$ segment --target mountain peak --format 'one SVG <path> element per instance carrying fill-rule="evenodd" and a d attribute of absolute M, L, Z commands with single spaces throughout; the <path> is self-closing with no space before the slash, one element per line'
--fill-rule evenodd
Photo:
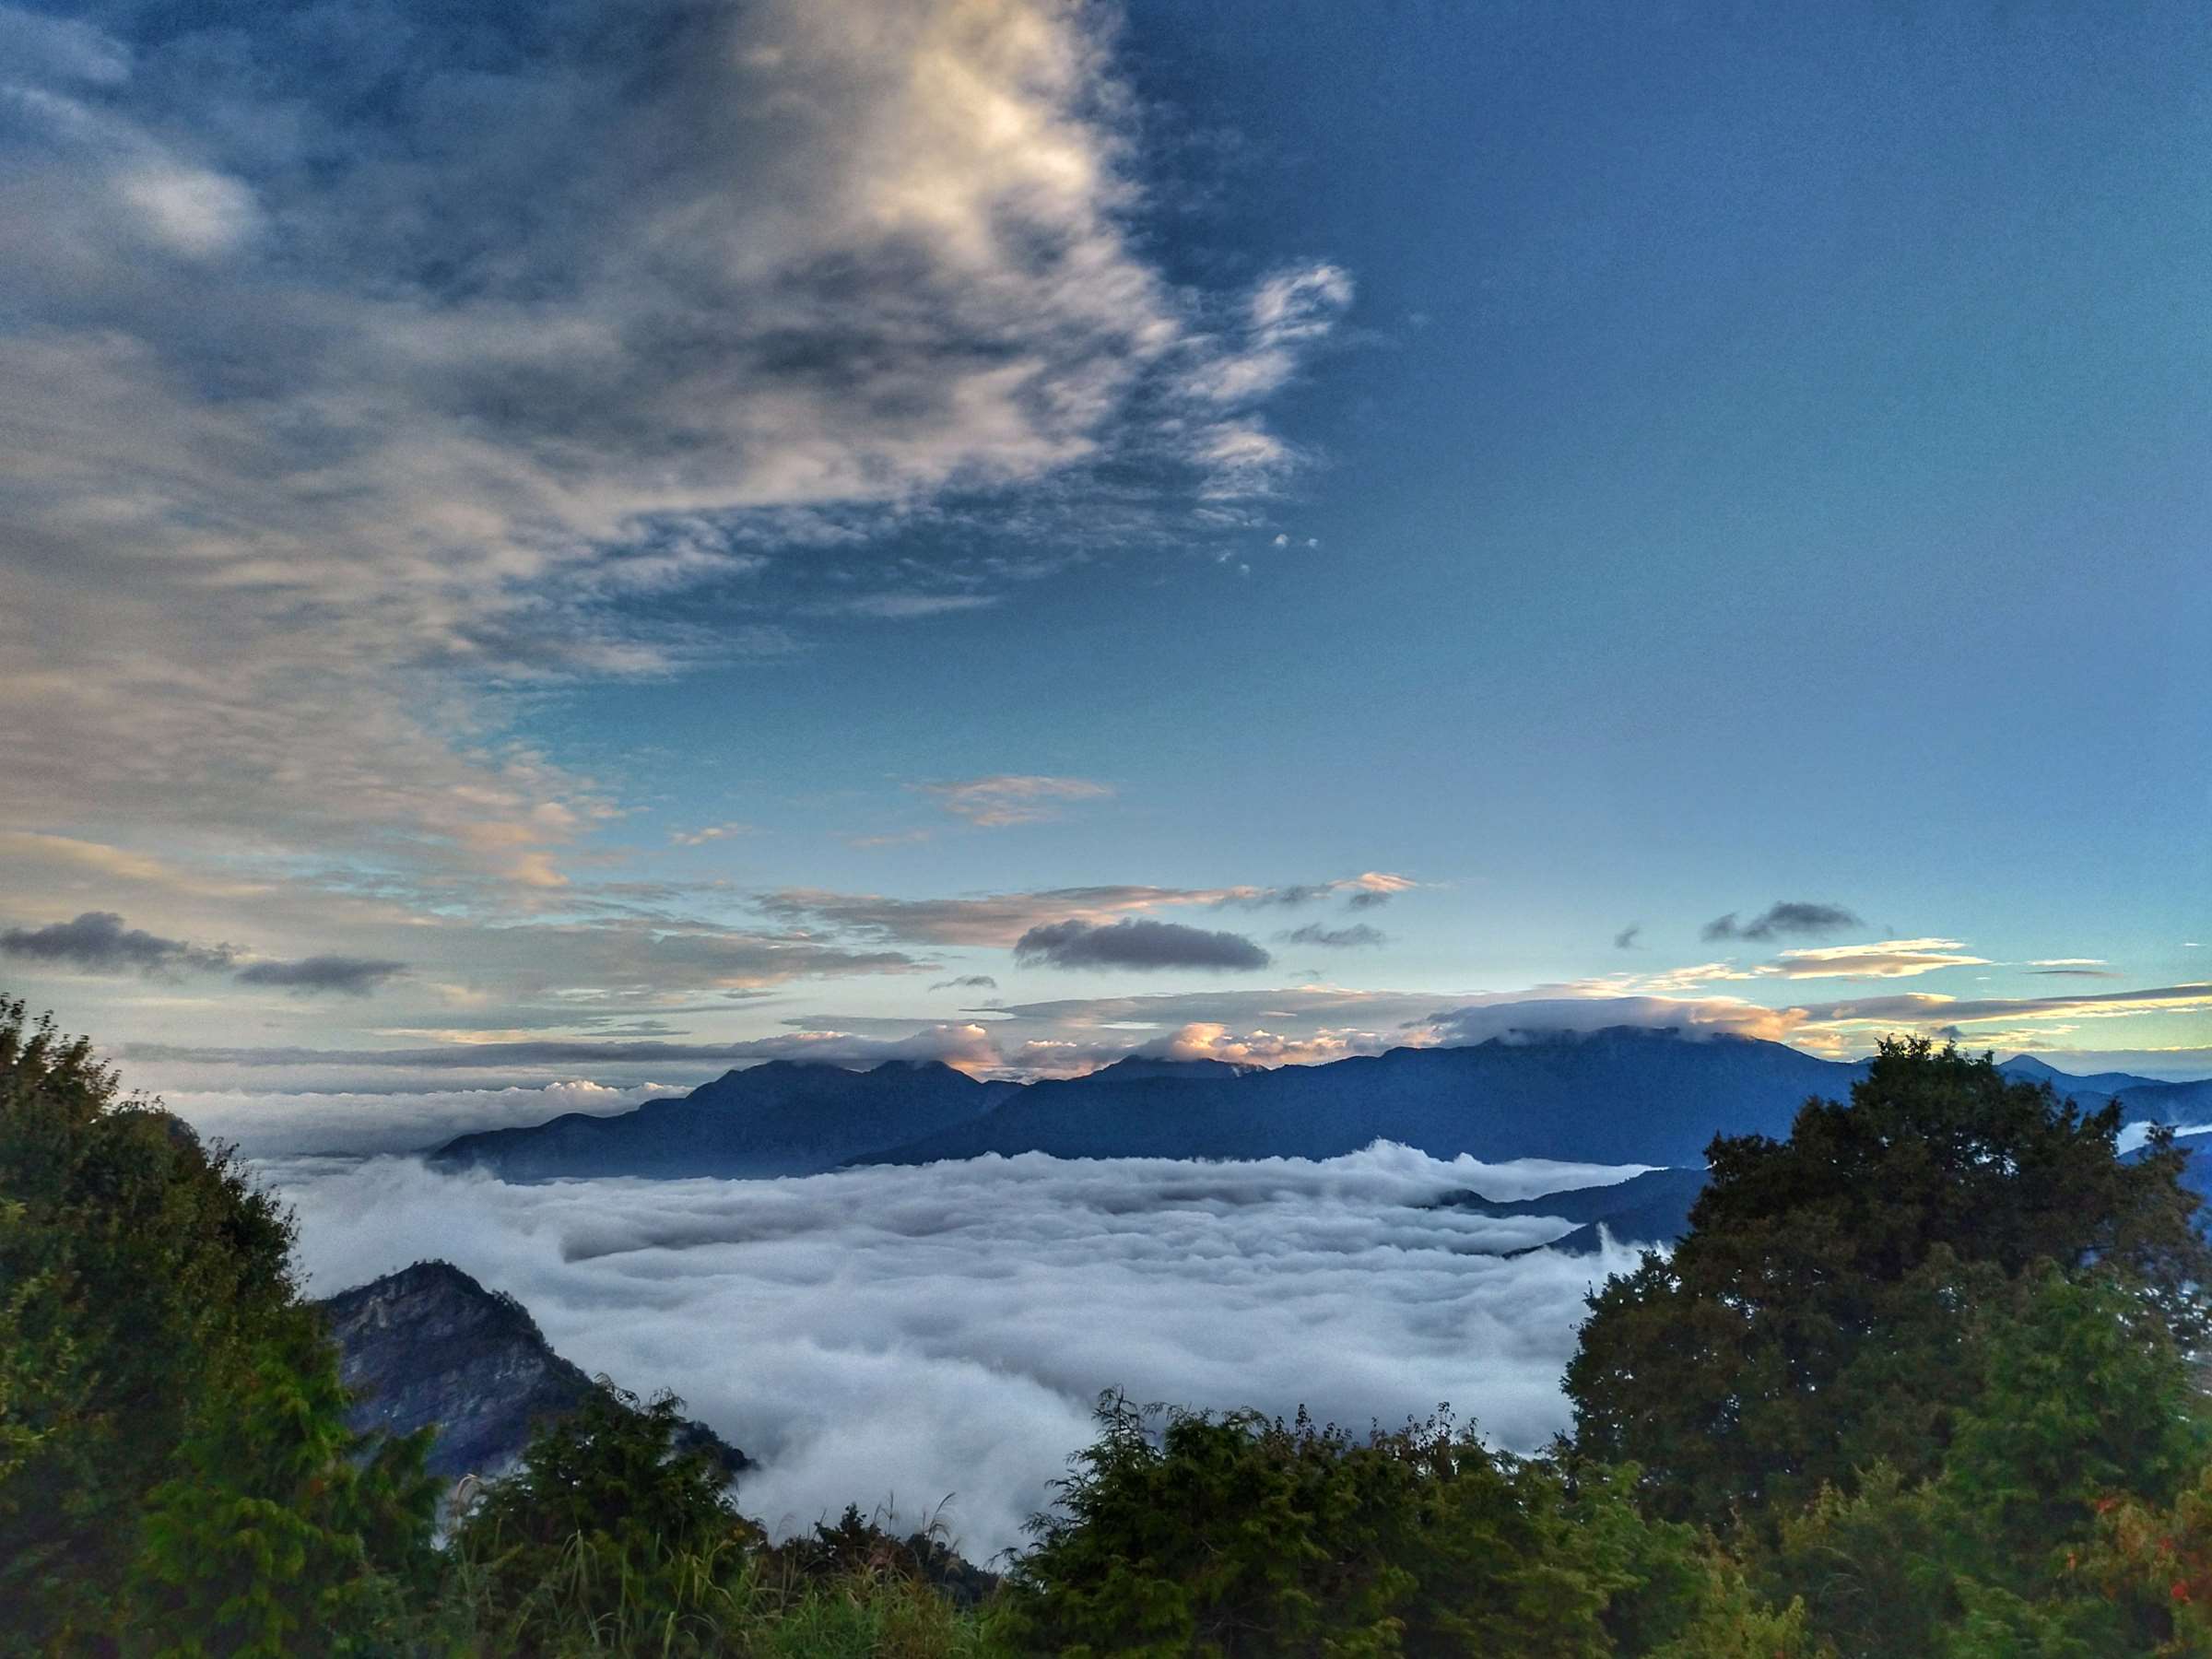
<path fill-rule="evenodd" d="M 426 1465 L 439 1476 L 496 1475 L 518 1460 L 538 1421 L 571 1411 L 594 1384 L 580 1368 L 555 1352 L 524 1306 L 511 1295 L 489 1288 L 448 1261 L 427 1260 L 341 1292 L 318 1303 L 340 1354 L 340 1377 L 357 1400 L 348 1419 L 359 1433 L 378 1429 L 400 1435 L 431 1425 L 439 1431 Z M 750 1461 L 700 1423 L 687 1428 L 686 1443 L 706 1448 L 733 1475 Z"/>
<path fill-rule="evenodd" d="M 1227 1079 L 1243 1075 L 1247 1069 L 1229 1062 L 1210 1059 L 1180 1060 L 1129 1054 L 1096 1070 L 1088 1076 L 1103 1080 L 1128 1081 L 1151 1078 Z"/>

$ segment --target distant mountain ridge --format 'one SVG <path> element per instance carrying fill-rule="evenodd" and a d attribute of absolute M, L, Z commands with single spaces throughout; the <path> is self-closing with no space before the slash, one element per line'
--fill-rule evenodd
<path fill-rule="evenodd" d="M 1622 1027 L 1559 1039 L 1494 1039 L 1474 1047 L 1414 1049 L 1222 1077 L 1120 1080 L 1109 1070 L 1074 1080 L 1034 1084 L 975 1120 L 869 1156 L 860 1161 L 905 1164 L 1037 1150 L 1065 1158 L 1152 1157 L 1231 1159 L 1335 1157 L 1386 1139 L 1445 1159 L 1466 1155 L 1489 1162 L 1526 1158 L 1601 1163 L 1698 1164 L 1715 1133 L 1785 1134 L 1797 1108 L 1810 1096 L 1844 1094 L 1864 1066 L 1822 1060 L 1784 1045 L 1727 1035 L 1688 1037 L 1671 1030 Z"/>
<path fill-rule="evenodd" d="M 1698 1164 L 1715 1132 L 1783 1134 L 1806 1097 L 1843 1095 L 1864 1066 L 1819 1059 L 1782 1044 L 1730 1036 L 1692 1037 L 1643 1028 L 1618 1029 L 1556 1040 L 1498 1039 L 1469 1048 L 1398 1050 L 1317 1065 L 1248 1070 L 1216 1062 L 1123 1061 L 1080 1078 L 1025 1084 L 981 1084 L 939 1063 L 891 1062 L 863 1072 L 786 1061 L 728 1074 L 679 1100 L 655 1100 L 617 1117 L 564 1116 L 542 1125 L 460 1136 L 430 1155 L 440 1163 L 483 1166 L 515 1181 L 625 1174 L 666 1177 L 805 1174 L 856 1163 L 914 1163 L 1039 1151 L 1064 1158 L 1328 1159 L 1387 1139 L 1446 1159 L 1465 1154 L 1491 1161 L 1530 1157 L 1597 1163 Z"/>
<path fill-rule="evenodd" d="M 1845 1099 L 1865 1065 L 1825 1060 L 1781 1043 L 1726 1034 L 1686 1034 L 1670 1029 L 1617 1027 L 1588 1033 L 1504 1037 L 1464 1048 L 1406 1048 L 1320 1065 L 1262 1068 L 1131 1056 L 1081 1077 L 1032 1083 L 979 1082 L 939 1062 L 890 1061 L 865 1070 L 785 1060 L 730 1072 L 680 1099 L 657 1100 L 614 1117 L 569 1114 L 540 1125 L 463 1135 L 430 1154 L 440 1163 L 483 1166 L 512 1181 L 622 1175 L 668 1178 L 798 1176 L 853 1164 L 912 1164 L 1040 1152 L 1061 1158 L 1329 1159 L 1388 1139 L 1436 1156 L 1699 1167 L 1715 1134 L 1783 1135 L 1807 1098 Z M 2117 1072 L 2075 1078 L 2028 1054 L 2006 1062 L 2008 1076 L 2047 1083 L 2090 1110 L 2117 1099 L 2130 1119 L 2212 1122 L 2212 1083 L 2165 1083 Z"/>
<path fill-rule="evenodd" d="M 488 1166 L 510 1180 L 537 1180 L 576 1175 L 767 1177 L 820 1172 L 882 1147 L 937 1132 L 979 1116 L 1020 1085 L 979 1082 L 939 1062 L 888 1061 L 865 1072 L 819 1064 L 779 1060 L 726 1074 L 683 1097 L 655 1100 L 615 1117 L 570 1112 L 543 1124 L 483 1132 L 458 1137 L 432 1153 L 434 1161 Z"/>
<path fill-rule="evenodd" d="M 1571 1253 L 1594 1253 L 1606 1237 L 1618 1243 L 1669 1244 L 1688 1231 L 1689 1212 L 1707 1183 L 1708 1172 L 1701 1167 L 1650 1170 L 1618 1183 L 1565 1190 L 1521 1200 L 1491 1201 L 1472 1191 L 1453 1191 L 1438 1199 L 1433 1207 L 1452 1207 L 1495 1218 L 1541 1216 L 1580 1224 L 1538 1247 Z"/>
<path fill-rule="evenodd" d="M 2018 1078 L 2049 1083 L 2056 1093 L 2091 1110 L 2110 1100 L 2119 1102 L 2127 1120 L 2172 1124 L 2212 1123 L 2212 1080 L 2166 1081 L 2117 1071 L 2081 1075 L 2064 1073 L 2033 1054 L 2021 1053 L 2001 1064 L 1997 1069 Z"/>

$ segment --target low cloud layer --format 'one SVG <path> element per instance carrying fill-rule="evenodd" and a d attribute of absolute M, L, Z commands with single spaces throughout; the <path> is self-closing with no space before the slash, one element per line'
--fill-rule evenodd
<path fill-rule="evenodd" d="M 1016 963 L 1074 970 L 1125 970 L 1144 971 L 1174 969 L 1217 971 L 1256 971 L 1270 964 L 1269 953 L 1243 935 L 1145 919 L 1125 918 L 1107 927 L 1076 919 L 1032 927 L 1014 944 Z"/>
<path fill-rule="evenodd" d="M 375 1091 L 339 1089 L 284 1092 L 249 1087 L 165 1091 L 162 1101 L 206 1137 L 237 1146 L 249 1156 L 270 1157 L 320 1153 L 393 1154 L 428 1151 L 467 1131 L 537 1124 L 571 1112 L 608 1115 L 632 1109 L 648 1100 L 688 1092 L 688 1086 L 649 1084 L 617 1088 L 579 1077 L 535 1085 Z"/>
<path fill-rule="evenodd" d="M 765 1464 L 741 1485 L 741 1505 L 782 1532 L 803 1527 L 854 1500 L 916 1519 L 939 1502 L 962 1549 L 978 1559 L 1010 1545 L 1090 1431 L 1090 1403 L 1111 1386 L 1141 1399 L 1288 1412 L 1301 1404 L 1344 1423 L 1394 1422 L 1448 1401 L 1500 1444 L 1531 1450 L 1568 1421 L 1559 1380 L 1592 1285 L 1633 1258 L 1487 1253 L 1540 1243 L 1565 1229 L 1537 1218 L 1495 1220 L 1421 1207 L 1455 1187 L 1505 1198 L 1618 1179 L 1629 1171 L 1582 1166 L 1478 1166 L 1382 1146 L 1327 1162 L 1061 1161 L 1035 1156 L 764 1182 L 590 1182 L 524 1187 L 431 1172 L 408 1159 L 278 1169 L 301 1218 L 300 1253 L 318 1295 L 434 1254 L 524 1300 L 559 1352 L 636 1388 L 673 1387 L 699 1416 Z"/>
<path fill-rule="evenodd" d="M 1787 937 L 1817 936 L 1864 924 L 1854 913 L 1841 906 L 1810 901 L 1778 901 L 1747 923 L 1739 923 L 1736 912 L 1729 912 L 1704 925 L 1700 935 L 1707 941 L 1743 940 L 1763 942 Z"/>

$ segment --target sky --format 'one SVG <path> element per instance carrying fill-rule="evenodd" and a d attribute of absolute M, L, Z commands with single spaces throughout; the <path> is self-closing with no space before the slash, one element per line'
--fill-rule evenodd
<path fill-rule="evenodd" d="M 629 1104 L 761 1055 L 943 1057 L 980 1074 L 1067 1075 L 1132 1050 L 1266 1064 L 1620 1021 L 1743 1032 L 1849 1055 L 1900 1030 L 2161 1077 L 2212 1075 L 2211 307 L 2212 28 L 2199 8 L 1432 6 L 1062 5 L 1038 0 L 496 5 L 147 3 L 0 12 L 0 986 L 81 1030 L 190 1117 L 292 1147 Z"/>

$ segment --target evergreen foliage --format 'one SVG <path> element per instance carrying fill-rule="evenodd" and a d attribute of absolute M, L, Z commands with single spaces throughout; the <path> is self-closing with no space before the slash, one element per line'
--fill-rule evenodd
<path fill-rule="evenodd" d="M 1099 1405 L 1100 1439 L 1082 1454 L 1013 1579 L 1011 1624 L 1025 1651 L 1081 1655 L 1457 1654 L 1500 1653 L 1575 1659 L 1623 1650 L 1681 1654 L 1724 1650 L 1730 1630 L 1790 1652 L 1794 1619 L 1767 1616 L 1690 1527 L 1646 1523 L 1630 1503 L 1627 1483 L 1593 1473 L 1571 1483 L 1552 1463 L 1496 1454 L 1445 1416 L 1362 1438 L 1309 1421 L 1140 1409 L 1110 1394 Z"/>
<path fill-rule="evenodd" d="M 2181 1157 L 2161 1140 L 2138 1162 L 2117 1158 L 2118 1108 L 2084 1114 L 2040 1083 L 2014 1082 L 1989 1063 L 1915 1040 L 1885 1042 L 1849 1105 L 1808 1101 L 1786 1141 L 1721 1136 L 1711 1147 L 1712 1176 L 1672 1256 L 1653 1255 L 1596 1295 L 1567 1376 L 1580 1449 L 1594 1458 L 1639 1464 L 1658 1512 L 1719 1526 L 1752 1512 L 1784 1515 L 1879 1456 L 1913 1480 L 1934 1475 L 1950 1441 L 1954 1418 L 1989 1374 L 1972 1311 L 1988 1306 L 2007 1282 L 2044 1263 L 2127 1287 L 2143 1310 L 2187 1343 L 2204 1332 L 2194 1286 L 2212 1282 L 2212 1259 L 2190 1221 L 2196 1199 L 2178 1183 Z"/>
<path fill-rule="evenodd" d="M 28 1020 L 20 1002 L 0 1001 L 0 1643 L 21 1652 L 97 1653 L 128 1645 L 180 1653 L 280 1653 L 306 1628 L 343 1644 L 347 1612 L 382 1595 L 388 1571 L 413 1556 L 406 1514 L 429 1512 L 403 1447 L 356 1468 L 334 1361 L 292 1277 L 290 1219 L 224 1149 L 206 1150 L 184 1124 L 153 1105 L 124 1098 L 86 1041 Z"/>

